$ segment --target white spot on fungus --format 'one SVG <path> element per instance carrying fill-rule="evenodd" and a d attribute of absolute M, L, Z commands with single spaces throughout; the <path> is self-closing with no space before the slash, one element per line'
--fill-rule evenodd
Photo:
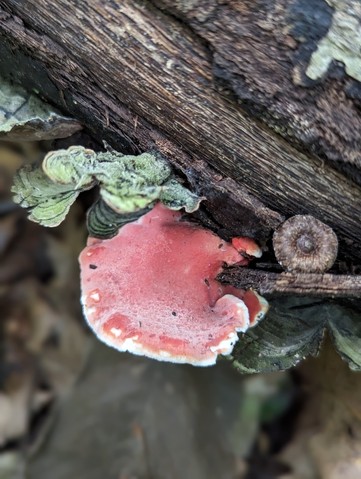
<path fill-rule="evenodd" d="M 227 339 L 222 340 L 217 346 L 213 346 L 209 349 L 214 353 L 219 354 L 229 354 L 232 352 L 234 344 L 238 339 L 237 333 L 233 332 L 229 334 Z"/>
<path fill-rule="evenodd" d="M 91 316 L 96 314 L 97 310 L 95 307 L 88 307 L 87 310 L 89 315 Z"/>
<path fill-rule="evenodd" d="M 137 344 L 135 340 L 139 338 L 136 336 L 132 338 L 127 338 L 123 343 L 123 350 L 126 351 L 132 352 L 143 349 L 142 348 L 142 346 L 138 344 Z"/>
<path fill-rule="evenodd" d="M 114 327 L 112 328 L 110 329 L 112 330 L 110 330 L 113 335 L 117 337 L 120 337 L 122 333 L 123 332 L 119 329 Z"/>
<path fill-rule="evenodd" d="M 165 357 L 163 358 L 167 358 L 171 356 L 171 355 L 168 351 L 160 350 L 159 352 L 160 356 Z"/>
<path fill-rule="evenodd" d="M 99 302 L 100 298 L 99 292 L 96 290 L 93 291 L 93 292 L 89 294 L 89 297 L 94 300 L 94 301 Z"/>

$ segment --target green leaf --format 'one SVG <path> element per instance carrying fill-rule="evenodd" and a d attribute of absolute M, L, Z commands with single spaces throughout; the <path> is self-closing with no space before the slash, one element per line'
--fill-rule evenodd
<path fill-rule="evenodd" d="M 80 191 L 72 189 L 69 185 L 61 185 L 52 183 L 46 175 L 37 167 L 26 165 L 17 172 L 14 178 L 14 184 L 11 191 L 15 193 L 13 198 L 15 203 L 19 204 L 30 211 L 29 219 L 44 226 L 52 227 L 57 226 L 63 221 L 71 206 L 79 195 Z"/>
<path fill-rule="evenodd" d="M 233 351 L 232 356 L 234 366 L 243 373 L 253 373 L 283 370 L 290 368 L 309 355 L 317 355 L 323 336 L 325 322 L 321 313 L 320 305 L 307 298 L 289 297 L 285 298 L 272 300 L 269 312 L 264 320 L 241 336 Z"/>
<path fill-rule="evenodd" d="M 153 205 L 144 209 L 135 212 L 124 214 L 117 213 L 104 202 L 100 199 L 88 210 L 87 217 L 87 228 L 90 236 L 103 239 L 108 239 L 116 235 L 120 227 L 121 227 L 130 222 L 135 221 L 150 210 Z"/>

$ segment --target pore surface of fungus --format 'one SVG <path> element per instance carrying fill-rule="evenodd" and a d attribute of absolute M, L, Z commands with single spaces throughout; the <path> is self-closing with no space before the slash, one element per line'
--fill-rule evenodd
<path fill-rule="evenodd" d="M 267 302 L 251 291 L 245 291 L 219 284 L 215 279 L 225 264 L 246 264 L 247 260 L 230 244 L 224 241 L 210 231 L 185 221 L 181 221 L 182 214 L 168 209 L 159 203 L 151 211 L 136 221 L 121 228 L 117 236 L 106 240 L 89 238 L 88 245 L 80 255 L 83 311 L 90 326 L 101 340 L 121 351 L 126 351 L 160 360 L 204 366 L 214 364 L 218 354 L 229 354 L 238 338 L 237 332 L 245 331 L 263 317 L 268 307 Z"/>

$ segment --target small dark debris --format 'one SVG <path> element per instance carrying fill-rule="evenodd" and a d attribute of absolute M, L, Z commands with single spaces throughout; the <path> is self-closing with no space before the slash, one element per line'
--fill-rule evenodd
<path fill-rule="evenodd" d="M 222 243 L 220 243 L 218 246 L 219 250 L 220 249 L 225 245 Z"/>
<path fill-rule="evenodd" d="M 177 316 L 177 313 L 174 311 L 172 311 L 172 314 L 173 316 Z"/>
<path fill-rule="evenodd" d="M 354 439 L 356 438 L 353 428 L 352 429 L 351 425 L 348 425 L 346 429 L 347 430 L 347 434 L 348 434 L 350 438 Z"/>
<path fill-rule="evenodd" d="M 91 264 L 90 263 L 89 268 L 95 270 L 93 269 L 97 269 L 97 265 Z"/>
<path fill-rule="evenodd" d="M 206 277 L 204 280 L 205 284 L 209 287 L 210 285 L 209 281 Z"/>

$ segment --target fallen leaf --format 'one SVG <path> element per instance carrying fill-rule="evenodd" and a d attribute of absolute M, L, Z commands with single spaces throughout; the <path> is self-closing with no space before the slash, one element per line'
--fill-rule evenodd
<path fill-rule="evenodd" d="M 183 479 L 187 477 L 194 479 L 238 479 L 246 467 L 242 455 L 248 454 L 258 428 L 261 403 L 278 389 L 280 378 L 252 380 L 248 384 L 224 361 L 214 367 L 205 369 L 159 362 L 115 351 L 95 341 L 93 345 L 89 363 L 81 380 L 59 407 L 59 416 L 46 446 L 30 461 L 28 478 L 46 477 L 47 471 L 52 470 L 52 479 L 67 479 L 71 477 L 85 477 L 95 479 L 100 477 L 131 478 Z M 248 418 L 252 397 L 257 405 Z"/>

